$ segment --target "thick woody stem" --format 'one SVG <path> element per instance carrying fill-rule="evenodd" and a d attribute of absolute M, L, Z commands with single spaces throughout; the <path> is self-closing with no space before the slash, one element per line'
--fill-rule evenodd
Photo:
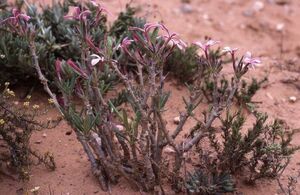
<path fill-rule="evenodd" d="M 29 41 L 30 50 L 32 58 L 32 62 L 37 72 L 39 79 L 42 84 L 44 88 L 44 89 L 53 100 L 56 107 L 62 115 L 64 115 L 58 102 L 56 96 L 50 89 L 48 85 L 48 81 L 45 77 L 42 72 L 38 61 L 38 57 L 36 53 L 36 49 L 35 44 L 33 40 Z M 87 154 L 92 166 L 93 173 L 98 179 L 102 189 L 105 191 L 108 191 L 108 186 L 107 182 L 101 173 L 101 172 L 98 168 L 98 164 L 94 155 L 92 151 L 84 137 L 76 130 L 75 131 L 77 135 L 77 138 L 80 142 L 84 149 L 86 153 Z"/>
<path fill-rule="evenodd" d="M 108 191 L 108 184 L 106 180 L 103 176 L 101 170 L 99 170 L 97 161 L 91 149 L 84 136 L 81 135 L 77 132 L 76 131 L 77 137 L 77 138 L 80 142 L 82 144 L 83 148 L 87 155 L 91 163 L 93 173 L 98 179 L 100 184 L 103 191 Z"/>
<path fill-rule="evenodd" d="M 140 101 L 138 99 L 134 93 L 132 85 L 126 76 L 122 74 L 117 66 L 117 64 L 113 62 L 111 64 L 114 69 L 125 85 L 126 87 L 133 99 L 135 104 L 137 105 L 139 110 L 144 118 L 146 117 L 146 115 L 143 109 L 142 108 Z"/>
<path fill-rule="evenodd" d="M 180 114 L 180 119 L 179 123 L 176 128 L 172 135 L 171 134 L 172 139 L 175 139 L 179 134 L 182 130 L 185 124 L 191 115 L 190 114 L 188 111 L 184 111 L 186 112 Z M 190 100 L 188 104 L 189 104 L 188 107 L 191 105 L 192 106 L 199 104 L 200 100 L 200 92 L 196 92 L 195 94 L 190 97 Z"/>
<path fill-rule="evenodd" d="M 167 131 L 165 122 L 162 117 L 161 114 L 162 113 L 157 112 L 159 113 L 157 113 L 160 125 L 159 127 L 160 127 L 164 135 L 167 140 L 168 144 L 170 144 L 176 152 L 178 156 L 180 153 L 180 152 L 177 147 L 175 143 L 174 142 L 173 138 L 171 137 Z"/>
<path fill-rule="evenodd" d="M 56 95 L 50 89 L 48 85 L 48 81 L 43 74 L 40 67 L 37 54 L 36 53 L 36 48 L 35 44 L 33 40 L 30 40 L 29 43 L 32 60 L 32 62 L 38 74 L 39 79 L 42 84 L 44 88 L 44 89 L 53 100 L 54 102 L 54 104 L 61 114 L 64 115 L 57 100 Z"/>
<path fill-rule="evenodd" d="M 213 107 L 210 113 L 209 119 L 207 121 L 204 126 L 203 130 L 194 136 L 194 138 L 186 142 L 184 145 L 183 151 L 186 152 L 188 151 L 204 137 L 205 137 L 207 132 L 216 118 L 220 115 L 220 113 L 224 108 L 225 107 L 229 107 L 231 104 L 235 93 L 238 87 L 239 83 L 239 79 L 237 78 L 235 78 L 232 88 L 225 103 L 225 105 L 220 105 L 220 104 L 217 99 L 217 95 L 218 96 L 216 91 L 217 85 L 217 79 L 216 77 L 214 78 L 215 82 L 215 88 L 213 93 L 214 98 Z"/>

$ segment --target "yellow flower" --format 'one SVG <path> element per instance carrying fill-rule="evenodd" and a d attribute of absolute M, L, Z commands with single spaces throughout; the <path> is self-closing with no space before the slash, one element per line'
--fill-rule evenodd
<path fill-rule="evenodd" d="M 29 107 L 30 102 L 27 101 L 23 103 L 24 108 L 25 107 Z"/>
<path fill-rule="evenodd" d="M 0 125 L 4 125 L 5 124 L 5 120 L 4 119 L 0 119 Z"/>
<path fill-rule="evenodd" d="M 13 91 L 8 88 L 7 87 L 6 92 L 7 94 L 14 97 L 15 95 L 14 91 Z"/>
<path fill-rule="evenodd" d="M 36 104 L 32 106 L 34 110 L 35 109 L 39 109 L 40 106 Z"/>
<path fill-rule="evenodd" d="M 54 99 L 50 98 L 48 100 L 49 105 L 50 104 L 54 104 Z"/>
<path fill-rule="evenodd" d="M 29 101 L 31 99 L 31 95 L 27 95 L 26 97 Z"/>
<path fill-rule="evenodd" d="M 33 188 L 29 191 L 33 193 L 35 192 L 38 192 L 40 188 L 41 187 L 37 186 Z"/>

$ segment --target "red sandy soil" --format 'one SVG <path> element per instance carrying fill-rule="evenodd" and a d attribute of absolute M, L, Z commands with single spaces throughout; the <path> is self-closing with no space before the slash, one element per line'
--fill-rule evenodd
<path fill-rule="evenodd" d="M 205 36 L 222 41 L 221 46 L 240 47 L 240 55 L 249 50 L 253 52 L 255 56 L 259 56 L 264 65 L 252 71 L 245 77 L 250 80 L 252 76 L 259 78 L 268 75 L 269 80 L 263 89 L 259 91 L 253 100 L 264 103 L 258 105 L 261 111 L 268 112 L 271 118 L 279 118 L 285 120 L 290 127 L 294 129 L 300 128 L 300 59 L 300 0 L 262 0 L 263 7 L 255 11 L 254 7 L 256 1 L 250 0 L 191 0 L 190 6 L 184 8 L 180 0 L 135 0 L 133 4 L 139 6 L 141 10 L 140 15 L 147 17 L 148 21 L 163 21 L 171 30 L 180 34 L 183 39 L 189 42 L 204 40 Z M 107 194 L 102 192 L 96 180 L 92 175 L 89 162 L 82 148 L 75 138 L 74 133 L 66 136 L 66 131 L 70 131 L 70 127 L 63 121 L 57 128 L 34 133 L 32 140 L 32 147 L 42 152 L 50 151 L 54 154 L 57 165 L 57 169 L 51 173 L 42 166 L 33 166 L 30 181 L 22 183 L 3 177 L 0 181 L 0 195 L 18 194 L 17 191 L 26 191 L 38 186 L 40 187 L 39 194 L 50 194 L 49 189 L 53 190 L 54 194 L 73 195 Z M 269 195 L 280 194 L 278 185 L 275 181 L 261 180 L 254 186 L 248 186 L 238 181 L 238 191 L 245 195 L 262 194 Z M 174 112 L 165 113 L 171 127 L 173 118 L 179 115 L 173 110 L 180 111 L 184 109 L 180 97 L 187 92 L 183 87 L 176 86 L 176 81 L 170 81 L 167 85 L 168 89 L 172 90 L 172 96 L 168 108 Z M 102 0 L 103 4 L 112 12 L 111 21 L 122 10 L 124 10 L 127 0 Z M 284 184 L 287 180 L 286 176 L 295 174 L 300 168 L 300 151 L 293 156 L 293 157 L 282 178 Z M 140 194 L 130 189 L 127 184 L 122 182 L 112 189 L 112 194 Z M 32 98 L 37 103 L 47 102 L 47 97 L 42 97 L 38 94 Z M 300 133 L 296 133 L 293 140 L 293 145 L 300 145 Z M 42 118 L 54 117 L 58 114 L 55 110 L 51 110 L 48 115 Z M 298 100 L 293 103 L 288 100 L 290 96 L 295 96 Z M 300 194 L 300 184 L 298 184 L 295 194 Z M 35 144 L 37 140 L 41 140 L 41 144 Z M 174 194 L 170 190 L 169 194 Z M 45 133 L 46 137 L 41 136 Z"/>

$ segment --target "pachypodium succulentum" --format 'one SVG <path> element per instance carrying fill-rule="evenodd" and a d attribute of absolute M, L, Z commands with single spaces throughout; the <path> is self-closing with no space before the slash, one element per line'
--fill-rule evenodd
<path fill-rule="evenodd" d="M 164 71 L 167 59 L 176 49 L 185 50 L 187 45 L 177 34 L 172 32 L 162 23 L 146 23 L 143 28 L 137 27 L 128 27 L 129 35 L 119 41 L 106 34 L 101 40 L 92 35 L 98 28 L 105 9 L 94 1 L 91 1 L 91 7 L 83 6 L 75 7 L 73 14 L 64 17 L 74 22 L 74 34 L 80 42 L 80 55 L 77 60 L 71 59 L 56 59 L 55 67 L 57 76 L 56 81 L 60 93 L 57 97 L 49 88 L 47 80 L 40 68 L 35 51 L 34 43 L 30 37 L 35 36 L 39 29 L 28 28 L 31 36 L 28 38 L 34 65 L 45 89 L 49 94 L 57 107 L 74 130 L 91 163 L 93 172 L 100 183 L 103 190 L 109 190 L 109 185 L 117 182 L 120 176 L 126 178 L 132 186 L 141 191 L 157 191 L 164 192 L 162 185 L 168 178 L 175 190 L 186 190 L 187 185 L 183 169 L 187 152 L 197 153 L 201 142 L 205 138 L 209 138 L 217 146 L 213 138 L 216 136 L 215 125 L 216 120 L 224 122 L 222 113 L 231 113 L 233 99 L 239 87 L 241 79 L 248 70 L 256 66 L 260 61 L 252 57 L 249 51 L 237 61 L 236 48 L 225 47 L 220 55 L 214 55 L 211 48 L 220 41 L 209 40 L 204 43 L 195 42 L 194 46 L 199 47 L 204 54 L 198 62 L 194 82 L 188 86 L 190 94 L 183 99 L 185 106 L 184 111 L 180 112 L 179 122 L 174 129 L 167 125 L 167 119 L 165 113 L 168 108 L 168 102 L 172 92 L 166 91 L 164 86 L 167 75 Z M 231 82 L 226 84 L 222 80 L 222 71 L 226 55 L 230 55 L 229 61 L 232 65 L 233 73 Z M 201 104 L 205 95 L 203 88 L 206 79 L 212 82 L 212 101 L 205 105 Z M 121 54 L 129 59 L 135 67 L 133 72 L 123 69 L 123 64 L 115 56 Z M 173 152 L 170 159 L 174 159 L 173 163 L 167 163 L 166 147 L 170 147 Z M 28 20 L 22 14 L 19 24 L 27 26 Z M 186 125 L 189 120 L 195 120 L 195 125 L 190 129 L 186 129 Z M 228 170 L 222 170 L 222 173 L 215 173 L 216 177 L 226 174 L 226 182 Z M 194 114 L 197 109 L 202 109 L 203 115 Z M 233 120 L 221 125 L 233 125 Z M 192 180 L 193 189 L 199 189 Z M 230 190 L 234 185 L 228 180 Z M 222 178 L 214 178 L 214 181 L 222 181 Z M 187 134 L 184 138 L 178 138 L 183 134 Z M 215 183 L 208 181 L 207 186 Z M 22 37 L 28 33 L 20 33 Z M 254 139 L 260 139 L 259 135 Z M 6 21 L 1 23 L 10 24 Z M 222 188 L 221 183 L 218 189 Z M 247 156 L 246 152 L 242 154 Z"/>

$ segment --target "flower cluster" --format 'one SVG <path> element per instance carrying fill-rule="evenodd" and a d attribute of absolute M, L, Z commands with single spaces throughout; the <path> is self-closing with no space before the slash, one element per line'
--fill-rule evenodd
<path fill-rule="evenodd" d="M 165 34 L 157 37 L 157 39 L 163 39 L 164 41 L 164 46 L 165 46 L 169 44 L 173 47 L 174 46 L 178 47 L 179 49 L 183 49 L 187 46 L 185 42 L 180 39 L 177 33 L 170 32 L 164 24 L 156 23 L 145 23 L 143 30 L 142 28 L 134 27 L 130 28 L 131 31 L 140 31 L 145 39 L 147 44 L 151 47 L 151 45 L 154 52 L 156 49 L 153 44 L 153 40 L 150 39 L 151 31 L 158 29 L 163 30 Z M 122 42 L 122 48 L 126 48 L 130 43 L 134 41 L 135 42 L 142 41 L 138 34 L 134 34 L 133 36 L 133 40 L 128 40 L 128 38 L 125 38 Z"/>
<path fill-rule="evenodd" d="M 171 33 L 164 24 L 158 23 L 145 23 L 144 28 L 132 27 L 129 29 L 132 33 L 132 39 L 125 37 L 117 48 L 121 48 L 124 52 L 138 63 L 145 66 L 150 63 L 151 59 L 155 58 L 159 58 L 164 62 L 167 58 L 176 47 L 182 50 L 186 48 L 187 44 L 175 33 Z M 130 50 L 130 46 L 134 44 L 142 48 L 133 52 Z M 163 35 L 157 35 L 160 30 L 162 31 Z M 144 50 L 146 55 L 142 54 L 143 52 L 140 50 Z"/>
<path fill-rule="evenodd" d="M 78 20 L 82 21 L 87 19 L 86 18 L 91 14 L 91 11 L 89 10 L 81 10 L 81 8 L 79 7 L 75 7 L 72 15 L 68 15 L 63 18 L 68 19 Z"/>
<path fill-rule="evenodd" d="M 78 7 L 75 7 L 72 14 L 64 16 L 65 19 L 69 19 L 79 21 L 84 22 L 88 19 L 87 18 L 91 16 L 92 12 L 91 10 L 77 6 Z M 109 14 L 109 13 L 106 8 L 105 8 L 101 5 L 95 1 L 93 0 L 90 1 L 90 2 L 92 6 L 96 9 L 95 21 L 96 23 L 100 21 L 101 16 L 101 12 L 102 14 L 104 12 Z"/>
<path fill-rule="evenodd" d="M 49 104 L 54 104 L 54 102 L 55 102 L 53 98 L 49 98 L 48 101 Z"/>
<path fill-rule="evenodd" d="M 24 108 L 25 107 L 29 107 L 30 103 L 31 102 L 27 101 L 23 103 Z"/>
<path fill-rule="evenodd" d="M 234 71 L 235 70 L 240 66 L 240 69 L 248 69 L 248 67 L 254 68 L 260 64 L 261 64 L 261 61 L 259 59 L 253 58 L 251 52 L 246 52 L 242 59 L 243 59 L 237 66 L 236 63 L 236 57 L 235 55 L 238 50 L 238 48 L 232 48 L 228 46 L 227 46 L 223 48 L 222 52 L 225 54 L 230 54 L 232 59 Z M 207 59 L 209 58 L 209 51 L 211 47 L 221 42 L 220 41 L 210 40 L 209 40 L 208 41 L 204 43 L 200 42 L 195 42 L 194 44 L 203 50 Z"/>
<path fill-rule="evenodd" d="M 0 26 L 3 25 L 5 25 L 10 28 L 10 30 L 16 33 L 22 34 L 24 35 L 27 33 L 28 29 L 28 23 L 31 18 L 31 17 L 25 14 L 20 12 L 19 10 L 15 8 L 15 9 L 12 10 L 12 16 L 8 18 L 1 21 L 0 22 Z"/>
<path fill-rule="evenodd" d="M 28 22 L 30 20 L 30 16 L 27 15 L 20 12 L 18 9 L 14 8 L 12 11 L 12 16 L 0 22 L 0 25 L 5 23 L 5 22 L 9 23 L 13 25 L 17 25 L 21 22 Z"/>
<path fill-rule="evenodd" d="M 10 90 L 10 88 L 6 88 L 6 90 L 4 91 L 6 95 L 10 96 L 15 97 L 15 95 L 14 91 Z"/>
<path fill-rule="evenodd" d="M 0 119 L 0 125 L 4 125 L 5 124 L 5 120 L 4 119 Z"/>
<path fill-rule="evenodd" d="M 31 107 L 35 110 L 36 110 L 40 108 L 40 106 L 36 104 Z"/>

